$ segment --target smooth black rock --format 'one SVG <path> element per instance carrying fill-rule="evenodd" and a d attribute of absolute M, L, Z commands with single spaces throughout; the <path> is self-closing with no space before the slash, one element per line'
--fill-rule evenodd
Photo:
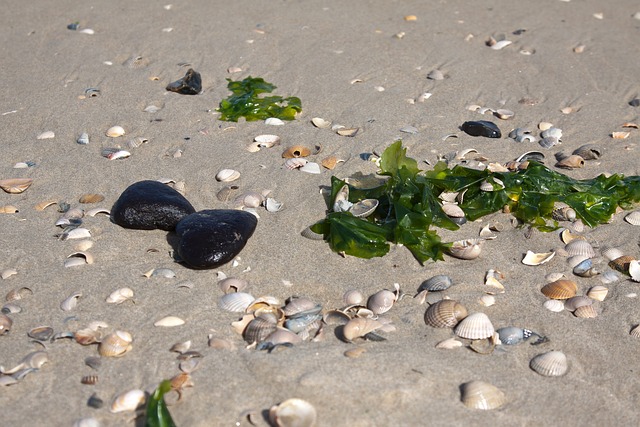
<path fill-rule="evenodd" d="M 197 72 L 192 69 L 189 69 L 183 78 L 180 79 L 167 85 L 166 90 L 182 94 L 189 95 L 196 95 L 200 93 L 202 89 L 201 75 Z"/>
<path fill-rule="evenodd" d="M 491 138 L 501 138 L 501 132 L 495 123 L 488 121 L 481 120 L 479 121 L 468 121 L 463 123 L 460 129 L 472 136 L 481 136 Z"/>
<path fill-rule="evenodd" d="M 180 238 L 178 253 L 184 262 L 195 268 L 215 268 L 232 260 L 244 247 L 248 240 L 252 235 L 257 225 L 257 219 L 253 214 L 239 210 L 221 210 L 205 210 L 189 215 L 179 222 L 175 231 Z"/>
<path fill-rule="evenodd" d="M 124 228 L 143 229 L 160 229 L 168 231 L 174 230 L 179 221 L 185 217 L 195 212 L 195 210 L 188 200 L 175 190 L 167 185 L 157 181 L 147 180 L 134 183 L 122 193 L 111 209 L 111 220 Z"/>
<path fill-rule="evenodd" d="M 630 106 L 636 107 L 640 106 L 640 98 L 633 98 L 629 103 Z"/>

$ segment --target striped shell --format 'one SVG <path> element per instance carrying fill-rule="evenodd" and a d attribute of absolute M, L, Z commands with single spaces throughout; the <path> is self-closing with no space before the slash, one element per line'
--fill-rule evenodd
<path fill-rule="evenodd" d="M 531 359 L 530 364 L 530 368 L 542 376 L 561 376 L 567 373 L 568 367 L 568 363 L 566 355 L 559 351 L 550 351 L 538 355 Z"/>
<path fill-rule="evenodd" d="M 499 389 L 491 384 L 481 381 L 471 381 L 460 386 L 462 403 L 466 406 L 473 409 L 490 410 L 495 409 L 505 404 L 507 401 L 505 394 Z"/>
<path fill-rule="evenodd" d="M 551 299 L 565 300 L 574 296 L 577 294 L 577 284 L 571 280 L 565 279 L 562 279 L 549 283 L 542 287 L 541 292 L 546 296 Z"/>
<path fill-rule="evenodd" d="M 568 299 L 564 302 L 564 306 L 566 310 L 574 312 L 578 307 L 588 306 L 593 304 L 593 300 L 586 296 L 575 296 Z"/>
<path fill-rule="evenodd" d="M 461 304 L 454 300 L 442 300 L 433 304 L 426 310 L 424 318 L 426 324 L 436 328 L 451 328 L 458 324 L 463 319 L 467 316 L 467 309 Z"/>
<path fill-rule="evenodd" d="M 240 172 L 237 171 L 232 169 L 222 169 L 216 174 L 215 179 L 220 182 L 231 182 L 237 180 L 240 176 Z"/>
<path fill-rule="evenodd" d="M 132 349 L 132 344 L 133 338 L 131 334 L 124 331 L 117 331 L 106 336 L 100 343 L 98 350 L 101 356 L 108 357 L 121 357 L 123 356 Z"/>
<path fill-rule="evenodd" d="M 447 289 L 453 285 L 453 281 L 449 276 L 445 275 L 436 275 L 424 281 L 419 287 L 418 292 L 425 290 L 430 291 L 442 291 Z"/>
<path fill-rule="evenodd" d="M 632 261 L 636 261 L 634 257 L 626 255 L 614 259 L 608 263 L 611 268 L 623 273 L 628 273 L 630 264 Z"/>
<path fill-rule="evenodd" d="M 492 337 L 495 331 L 493 326 L 490 320 L 486 314 L 478 312 L 479 313 L 474 313 L 464 318 L 455 328 L 455 334 L 460 337 L 474 340 L 477 339 L 483 339 Z"/>
<path fill-rule="evenodd" d="M 586 305 L 585 306 L 581 306 L 575 309 L 576 310 L 572 313 L 577 317 L 582 318 L 593 318 L 597 317 L 597 311 L 594 305 Z"/>
<path fill-rule="evenodd" d="M 590 243 L 585 240 L 576 239 L 571 241 L 565 246 L 565 250 L 566 250 L 569 256 L 573 256 L 582 255 L 588 258 L 592 258 L 596 256 L 595 251 Z"/>
<path fill-rule="evenodd" d="M 624 220 L 628 223 L 632 225 L 640 225 L 640 211 L 632 211 L 624 217 Z"/>
<path fill-rule="evenodd" d="M 624 253 L 619 249 L 615 247 L 606 246 L 601 249 L 601 253 L 603 257 L 604 257 L 609 261 L 611 261 L 623 256 L 624 256 Z"/>
<path fill-rule="evenodd" d="M 604 286 L 600 285 L 596 285 L 589 289 L 590 290 L 586 293 L 588 297 L 598 301 L 603 301 L 606 297 L 608 293 L 608 289 Z"/>
<path fill-rule="evenodd" d="M 263 341 L 271 334 L 276 331 L 277 327 L 276 322 L 261 317 L 257 317 L 250 322 L 246 327 L 243 333 L 243 337 L 247 343 L 259 343 Z"/>
<path fill-rule="evenodd" d="M 239 292 L 232 293 L 226 294 L 220 298 L 218 306 L 222 309 L 227 311 L 234 312 L 244 312 L 255 299 L 253 296 L 247 293 Z"/>

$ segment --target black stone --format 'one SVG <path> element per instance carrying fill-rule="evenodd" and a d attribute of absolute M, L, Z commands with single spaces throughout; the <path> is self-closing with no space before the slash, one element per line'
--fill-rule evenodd
<path fill-rule="evenodd" d="M 167 85 L 166 90 L 186 95 L 198 95 L 202 90 L 201 74 L 197 72 L 192 69 L 189 69 L 183 78 L 180 79 Z"/>
<path fill-rule="evenodd" d="M 501 132 L 495 123 L 488 121 L 481 120 L 479 121 L 468 121 L 463 123 L 460 129 L 472 136 L 483 136 L 489 138 L 501 138 Z"/>
<path fill-rule="evenodd" d="M 640 106 L 640 98 L 633 98 L 629 103 L 630 106 L 636 107 Z"/>
<path fill-rule="evenodd" d="M 175 190 L 167 185 L 157 181 L 147 180 L 134 183 L 122 193 L 111 209 L 111 220 L 124 228 L 143 229 L 147 230 L 154 229 L 160 229 L 168 231 L 174 230 L 179 221 L 196 211 L 188 200 Z"/>
<path fill-rule="evenodd" d="M 252 235 L 257 225 L 257 219 L 253 214 L 239 210 L 226 210 L 205 210 L 189 215 L 179 222 L 176 228 L 176 232 L 180 239 L 178 253 L 184 262 L 195 268 L 215 268 L 232 260 L 244 247 L 248 240 Z"/>

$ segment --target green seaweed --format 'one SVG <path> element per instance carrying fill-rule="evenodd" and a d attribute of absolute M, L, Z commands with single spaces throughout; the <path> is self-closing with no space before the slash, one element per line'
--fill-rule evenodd
<path fill-rule="evenodd" d="M 406 156 L 406 150 L 400 141 L 396 141 L 385 150 L 380 159 L 380 175 L 388 177 L 384 183 L 374 188 L 362 189 L 349 185 L 349 201 L 354 202 L 367 198 L 375 198 L 380 202 L 376 211 L 368 218 L 356 218 L 348 212 L 331 212 L 332 203 L 339 190 L 348 183 L 332 176 L 332 189 L 328 214 L 325 218 L 311 227 L 314 232 L 322 234 L 333 250 L 340 253 L 363 258 L 382 256 L 388 252 L 390 243 L 402 244 L 407 247 L 421 264 L 430 259 L 443 260 L 443 253 L 452 244 L 442 242 L 432 226 L 454 230 L 459 227 L 443 212 L 439 195 L 443 191 L 455 192 L 465 191 L 461 206 L 467 219 L 473 220 L 506 208 L 520 221 L 544 231 L 558 229 L 558 224 L 551 216 L 557 202 L 565 203 L 575 210 L 577 217 L 590 227 L 608 222 L 618 206 L 627 210 L 640 201 L 640 176 L 627 177 L 617 174 L 608 177 L 600 175 L 593 179 L 577 180 L 549 169 L 540 163 L 530 162 L 528 169 L 511 172 L 494 172 L 457 166 L 451 169 L 440 161 L 431 171 L 421 172 L 415 160 Z M 482 191 L 479 186 L 485 181 L 490 182 L 495 191 Z"/>
<path fill-rule="evenodd" d="M 163 397 L 167 392 L 171 390 L 171 384 L 170 380 L 163 380 L 153 394 L 148 400 L 146 408 L 146 412 L 145 427 L 176 427 L 176 426 L 169 412 Z"/>
<path fill-rule="evenodd" d="M 220 102 L 220 105 L 217 111 L 221 112 L 220 120 L 237 122 L 243 116 L 247 121 L 264 120 L 272 117 L 284 120 L 294 120 L 297 113 L 302 111 L 300 98 L 294 97 L 283 98 L 280 96 L 273 96 L 259 97 L 260 94 L 266 93 L 270 93 L 277 87 L 272 84 L 267 82 L 261 78 L 254 78 L 250 76 L 241 81 L 233 81 L 227 78 L 228 84 L 228 89 L 233 93 L 228 98 Z"/>

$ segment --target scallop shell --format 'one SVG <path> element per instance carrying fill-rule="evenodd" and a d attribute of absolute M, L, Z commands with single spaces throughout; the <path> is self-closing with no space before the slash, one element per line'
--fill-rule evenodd
<path fill-rule="evenodd" d="M 130 333 L 123 331 L 116 331 L 108 335 L 101 341 L 98 350 L 101 356 L 108 357 L 122 357 L 133 348 L 132 345 L 133 338 Z"/>
<path fill-rule="evenodd" d="M 543 376 L 560 376 L 565 375 L 568 370 L 568 361 L 566 355 L 559 351 L 550 351 L 538 355 L 532 358 L 529 365 L 532 370 Z"/>
<path fill-rule="evenodd" d="M 370 296 L 367 302 L 367 308 L 371 310 L 376 315 L 382 314 L 386 312 L 391 309 L 397 298 L 396 294 L 393 292 L 385 289 L 378 292 Z"/>
<path fill-rule="evenodd" d="M 471 381 L 460 386 L 461 394 L 461 400 L 465 406 L 473 409 L 490 410 L 498 408 L 506 403 L 507 401 L 505 394 L 499 389 L 491 384 L 481 381 Z"/>
<path fill-rule="evenodd" d="M 543 303 L 543 307 L 553 312 L 560 312 L 564 310 L 564 303 L 560 300 L 548 300 Z"/>
<path fill-rule="evenodd" d="M 571 256 L 582 255 L 588 258 L 592 258 L 596 255 L 595 251 L 590 243 L 585 240 L 579 239 L 575 239 L 566 244 L 565 249 L 570 257 Z"/>
<path fill-rule="evenodd" d="M 428 307 L 425 313 L 424 320 L 427 325 L 437 328 L 452 328 L 458 324 L 463 319 L 467 316 L 467 309 L 461 304 L 454 300 L 441 300 Z"/>
<path fill-rule="evenodd" d="M 606 297 L 608 293 L 608 289 L 604 286 L 600 285 L 596 285 L 589 289 L 590 290 L 586 293 L 588 297 L 598 301 L 603 301 Z"/>
<path fill-rule="evenodd" d="M 232 169 L 222 169 L 216 174 L 215 179 L 220 182 L 231 182 L 237 180 L 240 176 L 240 172 L 237 171 Z"/>
<path fill-rule="evenodd" d="M 485 240 L 479 239 L 469 239 L 465 240 L 461 240 L 453 242 L 451 247 L 447 250 L 450 255 L 460 259 L 471 260 L 476 258 L 480 255 L 481 251 L 481 246 Z"/>
<path fill-rule="evenodd" d="M 0 187 L 6 192 L 12 194 L 18 194 L 23 192 L 29 188 L 33 184 L 33 179 L 27 178 L 14 178 L 10 179 L 6 179 L 0 180 Z"/>
<path fill-rule="evenodd" d="M 462 338 L 472 339 L 482 339 L 492 337 L 495 331 L 493 326 L 488 316 L 484 313 L 478 312 L 479 313 L 474 313 L 462 319 L 455 329 L 456 335 Z"/>
<path fill-rule="evenodd" d="M 441 274 L 443 275 L 437 275 L 430 278 L 424 281 L 420 286 L 418 290 L 419 292 L 423 290 L 432 291 L 442 291 L 447 289 L 453 285 L 452 279 L 447 275 Z"/>
<path fill-rule="evenodd" d="M 133 298 L 134 294 L 133 290 L 129 288 L 125 287 L 114 291 L 107 297 L 106 302 L 110 304 L 120 304 L 124 302 Z"/>
<path fill-rule="evenodd" d="M 113 138 L 119 137 L 125 134 L 125 130 L 120 126 L 113 126 L 106 131 L 106 136 Z"/>
<path fill-rule="evenodd" d="M 593 304 L 593 300 L 586 296 L 575 296 L 568 299 L 564 302 L 565 309 L 569 311 L 574 311 L 580 307 L 591 305 Z"/>
<path fill-rule="evenodd" d="M 282 158 L 293 158 L 306 157 L 310 155 L 312 151 L 308 147 L 301 145 L 295 145 L 286 149 L 282 154 Z"/>
<path fill-rule="evenodd" d="M 316 410 L 312 404 L 304 400 L 296 398 L 292 398 L 270 408 L 269 413 L 269 419 L 272 425 L 278 427 L 312 427 L 316 424 L 317 416 Z"/>
<path fill-rule="evenodd" d="M 593 318 L 597 317 L 597 311 L 594 305 L 587 305 L 576 308 L 576 309 L 573 313 L 576 317 L 583 318 Z"/>
<path fill-rule="evenodd" d="M 576 295 L 577 291 L 577 284 L 571 280 L 565 279 L 560 279 L 553 282 L 549 283 L 542 287 L 541 292 L 546 296 L 551 299 L 565 300 L 572 297 Z"/>
<path fill-rule="evenodd" d="M 135 389 L 119 394 L 114 398 L 110 407 L 110 412 L 114 413 L 135 411 L 136 409 L 144 403 L 146 397 L 144 391 L 139 389 Z"/>
<path fill-rule="evenodd" d="M 185 324 L 184 320 L 178 317 L 174 316 L 166 316 L 154 322 L 154 326 L 159 327 L 171 327 L 180 326 Z"/>
<path fill-rule="evenodd" d="M 344 338 L 347 342 L 352 342 L 354 339 L 363 337 L 369 333 L 374 331 L 382 327 L 384 325 L 382 323 L 376 320 L 369 318 L 364 318 L 358 317 L 350 320 L 344 325 L 342 330 L 342 334 Z"/>
<path fill-rule="evenodd" d="M 640 225 L 640 211 L 632 211 L 625 216 L 624 219 L 626 222 L 632 225 Z"/>

